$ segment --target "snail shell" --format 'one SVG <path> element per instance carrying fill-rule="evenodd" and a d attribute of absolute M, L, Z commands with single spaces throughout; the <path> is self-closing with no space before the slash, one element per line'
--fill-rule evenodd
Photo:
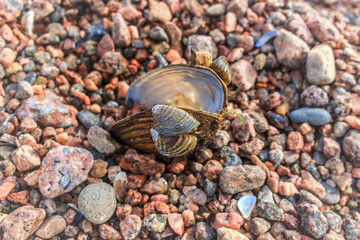
<path fill-rule="evenodd" d="M 220 56 L 211 63 L 210 68 L 214 70 L 220 77 L 224 82 L 227 86 L 231 81 L 231 77 L 230 68 L 225 56 Z"/>
<path fill-rule="evenodd" d="M 173 136 L 167 136 L 159 134 L 157 131 L 152 128 L 150 130 L 154 144 L 159 152 L 163 155 L 165 156 L 172 157 L 180 157 L 185 155 L 189 153 L 194 150 L 197 144 L 197 137 L 193 135 L 188 134 Z"/>
<path fill-rule="evenodd" d="M 168 105 L 155 105 L 152 109 L 153 116 L 154 120 L 154 127 L 158 133 L 169 136 L 180 135 L 192 132 L 196 128 L 198 127 L 200 123 L 198 121 L 185 111 Z"/>
<path fill-rule="evenodd" d="M 197 48 L 198 47 L 191 47 L 190 52 L 191 50 L 190 57 L 190 61 L 192 65 L 198 65 L 206 67 L 210 67 L 210 66 L 212 62 L 212 57 L 211 53 L 205 50 Z"/>

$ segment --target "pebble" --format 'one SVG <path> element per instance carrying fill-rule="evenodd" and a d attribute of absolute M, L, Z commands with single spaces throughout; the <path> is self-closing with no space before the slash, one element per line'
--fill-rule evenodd
<path fill-rule="evenodd" d="M 241 214 L 245 219 L 249 219 L 250 216 L 255 206 L 256 202 L 256 197 L 252 195 L 245 195 L 238 200 L 237 205 L 238 208 Z"/>
<path fill-rule="evenodd" d="M 188 197 L 194 202 L 200 205 L 204 205 L 205 204 L 207 200 L 207 196 L 206 196 L 205 192 L 198 188 L 194 186 L 189 187 L 187 186 L 185 187 L 184 187 L 182 191 Z"/>
<path fill-rule="evenodd" d="M 182 214 L 176 213 L 172 213 L 168 214 L 168 221 L 171 228 L 175 233 L 181 236 L 184 232 L 184 222 Z"/>
<path fill-rule="evenodd" d="M 261 168 L 257 166 L 247 165 L 240 166 L 229 166 L 224 168 L 220 175 L 219 182 L 219 186 L 222 191 L 229 194 L 234 194 L 236 193 L 254 189 L 261 187 L 264 184 L 266 176 L 265 172 Z"/>
<path fill-rule="evenodd" d="M 131 37 L 130 32 L 124 19 L 120 13 L 116 13 L 118 14 L 113 15 L 112 35 L 112 39 L 115 45 L 122 47 L 125 47 L 130 45 L 131 41 Z"/>
<path fill-rule="evenodd" d="M 190 48 L 193 46 L 209 51 L 211 54 L 213 59 L 215 59 L 218 55 L 218 51 L 216 45 L 211 36 L 199 35 L 191 35 L 188 39 L 188 44 L 185 53 L 186 58 L 189 59 L 190 59 Z"/>
<path fill-rule="evenodd" d="M 152 195 L 155 194 L 160 194 L 165 193 L 168 189 L 168 185 L 167 181 L 163 178 L 153 178 L 151 179 L 150 179 L 146 182 L 145 183 L 140 190 L 142 192 L 144 192 Z"/>
<path fill-rule="evenodd" d="M 128 187 L 128 180 L 127 176 L 125 172 L 119 172 L 115 177 L 113 181 L 113 185 L 117 199 L 121 202 L 125 200 L 126 194 Z"/>
<path fill-rule="evenodd" d="M 204 13 L 204 10 L 198 0 L 185 0 L 184 3 L 185 6 L 187 10 L 193 14 L 193 15 L 197 17 L 201 17 Z"/>
<path fill-rule="evenodd" d="M 16 52 L 9 48 L 5 47 L 0 50 L 0 63 L 2 63 L 3 67 L 5 67 L 6 68 L 11 66 L 11 64 L 13 64 L 16 58 Z"/>
<path fill-rule="evenodd" d="M 123 56 L 120 52 L 106 52 L 101 58 L 98 63 L 95 63 L 94 66 L 95 69 L 106 73 L 118 75 L 122 74 L 125 70 L 127 68 L 128 62 Z"/>
<path fill-rule="evenodd" d="M 99 230 L 100 236 L 102 239 L 116 240 L 120 240 L 122 239 L 120 233 L 111 226 L 106 224 L 102 224 L 99 226 Z"/>
<path fill-rule="evenodd" d="M 307 21 L 307 25 L 313 35 L 315 39 L 322 43 L 328 41 L 338 41 L 340 38 L 340 34 L 338 30 L 329 20 L 324 17 L 318 15 L 315 17 L 311 18 Z"/>
<path fill-rule="evenodd" d="M 91 126 L 89 130 L 87 136 L 87 138 L 90 143 L 95 149 L 101 153 L 107 154 L 109 155 L 115 152 L 116 150 L 115 142 L 112 139 L 109 132 L 108 132 L 102 128 L 97 126 Z"/>
<path fill-rule="evenodd" d="M 270 229 L 271 226 L 269 222 L 262 218 L 256 217 L 257 218 L 253 218 L 249 223 L 250 232 L 256 236 L 258 236 L 266 232 Z"/>
<path fill-rule="evenodd" d="M 350 130 L 345 136 L 342 143 L 343 151 L 346 157 L 351 161 L 356 164 L 360 163 L 360 131 L 354 130 Z"/>
<path fill-rule="evenodd" d="M 205 222 L 197 222 L 195 228 L 195 239 L 200 240 L 210 240 L 215 238 L 216 236 L 216 234 L 214 230 Z"/>
<path fill-rule="evenodd" d="M 231 12 L 227 12 L 225 16 L 225 31 L 228 33 L 234 32 L 236 28 L 237 18 L 235 13 Z"/>
<path fill-rule="evenodd" d="M 49 91 L 45 91 L 39 95 L 35 95 L 22 101 L 20 106 L 16 110 L 16 114 L 20 121 L 27 117 L 34 119 L 37 123 L 43 127 L 49 126 L 58 127 L 74 127 L 79 125 L 76 118 L 77 111 L 74 106 L 67 105 L 63 104 L 61 98 L 54 94 Z"/>
<path fill-rule="evenodd" d="M 304 107 L 295 110 L 290 113 L 290 117 L 291 121 L 298 123 L 308 123 L 313 126 L 321 126 L 326 124 L 330 122 L 332 118 L 328 111 L 325 110 L 320 108 L 314 108 Z"/>
<path fill-rule="evenodd" d="M 20 171 L 27 171 L 32 169 L 40 165 L 41 163 L 40 157 L 38 155 L 35 150 L 31 146 L 27 145 L 22 145 L 21 147 L 14 151 L 11 155 L 11 159 L 12 161 L 15 165 L 17 170 Z"/>
<path fill-rule="evenodd" d="M 230 213 L 217 213 L 213 221 L 211 221 L 211 227 L 215 229 L 217 229 L 221 227 L 225 227 L 237 230 L 239 229 L 243 222 L 243 220 L 241 216 L 237 213 L 232 212 Z"/>
<path fill-rule="evenodd" d="M 269 151 L 269 159 L 274 165 L 276 167 L 282 162 L 283 158 L 283 151 L 282 151 L 279 149 L 273 149 Z"/>
<path fill-rule="evenodd" d="M 323 237 L 326 233 L 328 228 L 328 223 L 326 217 L 319 210 L 315 205 L 307 203 L 301 203 L 298 207 L 298 212 L 300 217 L 301 223 L 301 224 L 306 232 L 315 238 L 319 238 Z"/>
<path fill-rule="evenodd" d="M 151 28 L 149 32 L 148 33 L 149 37 L 155 41 L 159 41 L 158 42 L 164 41 L 168 42 L 169 40 L 169 39 L 165 31 L 162 27 L 158 26 L 154 26 L 156 27 Z"/>
<path fill-rule="evenodd" d="M 93 126 L 97 126 L 100 127 L 101 125 L 101 121 L 100 117 L 89 111 L 84 110 L 77 112 L 77 116 L 79 120 L 82 125 L 89 129 L 89 128 Z"/>
<path fill-rule="evenodd" d="M 221 227 L 217 229 L 217 240 L 227 240 L 231 239 L 242 240 L 248 240 L 248 238 L 244 235 L 240 233 L 239 232 L 229 228 L 223 227 Z"/>
<path fill-rule="evenodd" d="M 238 87 L 240 87 L 245 91 L 249 90 L 255 83 L 256 77 L 257 77 L 257 73 L 253 66 L 247 61 L 242 59 L 241 59 L 231 65 L 230 70 L 230 71 L 232 78 L 232 83 Z"/>
<path fill-rule="evenodd" d="M 329 84 L 333 82 L 335 78 L 336 74 L 335 63 L 334 55 L 332 50 L 329 46 L 325 44 L 321 44 L 311 49 L 308 55 L 306 63 L 306 73 L 307 79 L 310 84 L 319 85 Z"/>
<path fill-rule="evenodd" d="M 258 202 L 256 206 L 256 211 L 257 209 L 258 216 L 269 220 L 279 221 L 283 221 L 284 219 L 284 213 L 282 209 L 275 203 L 273 196 L 273 194 L 268 186 L 265 186 L 261 188 L 261 190 L 258 195 Z"/>
<path fill-rule="evenodd" d="M 360 226 L 359 222 L 356 221 L 351 219 L 345 219 L 343 223 L 343 226 L 346 240 L 352 240 L 359 239 L 360 237 Z"/>
<path fill-rule="evenodd" d="M 159 21 L 163 23 L 167 23 L 168 22 L 172 19 L 172 15 L 170 10 L 168 6 L 165 2 L 155 1 L 151 1 L 149 4 L 149 10 L 150 8 L 149 15 L 149 20 L 152 22 Z"/>
<path fill-rule="evenodd" d="M 286 20 L 285 24 L 284 24 L 286 29 L 293 32 L 294 34 L 304 40 L 309 45 L 313 43 L 314 39 L 311 33 L 303 19 L 299 14 L 294 13 Z"/>
<path fill-rule="evenodd" d="M 64 231 L 67 225 L 65 220 L 62 216 L 58 215 L 54 215 L 45 219 L 45 220 L 38 229 L 35 234 L 39 237 L 45 239 L 49 239 Z"/>
<path fill-rule="evenodd" d="M 167 214 L 151 214 L 148 216 L 144 217 L 143 224 L 146 228 L 148 230 L 151 232 L 155 232 L 160 233 L 164 231 L 165 229 L 166 224 L 167 220 Z"/>
<path fill-rule="evenodd" d="M 91 222 L 95 224 L 100 224 L 105 222 L 109 220 L 115 211 L 116 207 L 116 201 L 115 192 L 113 188 L 107 183 L 100 182 L 88 185 L 81 190 L 78 200 L 78 205 L 79 209 L 84 216 Z"/>
<path fill-rule="evenodd" d="M 21 81 L 20 83 L 19 81 L 17 92 L 15 97 L 20 100 L 22 100 L 30 97 L 34 95 L 34 93 L 31 84 L 26 81 Z"/>
<path fill-rule="evenodd" d="M 31 206 L 23 206 L 18 208 L 13 211 L 4 219 L 2 223 L 3 235 L 3 240 L 19 240 L 28 239 L 40 226 L 44 220 L 46 216 L 45 210 Z"/>
<path fill-rule="evenodd" d="M 48 152 L 43 160 L 41 168 L 42 170 L 39 180 L 39 187 L 42 195 L 49 198 L 53 198 L 70 191 L 83 182 L 88 178 L 88 174 L 93 165 L 94 158 L 91 153 L 84 149 L 65 146 L 59 146 L 59 147 L 52 149 Z"/>
<path fill-rule="evenodd" d="M 240 0 L 232 0 L 227 6 L 227 11 L 229 12 L 233 12 L 238 16 L 244 16 L 248 8 L 248 1 Z"/>
<path fill-rule="evenodd" d="M 225 5 L 221 3 L 217 3 L 219 4 L 214 4 L 207 9 L 205 13 L 207 15 L 211 17 L 217 17 L 225 14 Z"/>
<path fill-rule="evenodd" d="M 339 203 L 340 199 L 340 192 L 338 188 L 336 187 L 335 187 L 335 183 L 333 183 L 334 185 L 332 186 L 329 185 L 325 183 L 322 183 L 322 184 L 326 191 L 326 194 L 324 198 L 322 199 L 321 199 L 323 203 L 330 205 L 333 205 Z"/>
<path fill-rule="evenodd" d="M 127 215 L 122 221 L 121 219 L 120 226 L 119 224 L 121 234 L 125 240 L 130 240 L 134 239 L 140 234 L 142 223 L 142 221 L 140 217 L 136 215 Z"/>
<path fill-rule="evenodd" d="M 336 213 L 330 210 L 328 210 L 323 213 L 327 220 L 329 225 L 329 228 L 337 233 L 341 233 L 342 220 L 340 216 Z"/>
<path fill-rule="evenodd" d="M 295 69 L 301 67 L 305 63 L 310 49 L 306 43 L 300 38 L 288 31 L 281 29 L 279 35 L 274 40 L 274 45 L 277 57 L 279 62 L 290 68 Z"/>
<path fill-rule="evenodd" d="M 329 100 L 327 93 L 319 87 L 312 85 L 304 90 L 301 95 L 301 104 L 306 107 L 320 107 L 320 108 L 325 106 L 328 104 Z"/>

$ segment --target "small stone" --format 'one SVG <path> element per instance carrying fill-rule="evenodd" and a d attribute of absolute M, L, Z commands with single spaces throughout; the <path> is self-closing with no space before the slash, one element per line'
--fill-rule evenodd
<path fill-rule="evenodd" d="M 360 163 L 360 131 L 352 130 L 350 130 L 345 136 L 342 143 L 343 150 L 346 157 L 351 161 L 357 164 Z"/>
<path fill-rule="evenodd" d="M 183 193 L 188 197 L 194 202 L 200 205 L 204 205 L 206 203 L 207 199 L 205 192 L 204 192 L 200 189 L 194 186 L 188 187 L 187 186 L 183 188 Z"/>
<path fill-rule="evenodd" d="M 64 231 L 66 227 L 66 222 L 64 218 L 62 216 L 58 215 L 54 215 L 49 217 L 41 224 L 41 225 L 36 232 L 36 236 L 37 236 L 44 239 L 49 239 L 60 233 Z"/>
<path fill-rule="evenodd" d="M 334 136 L 337 138 L 339 138 L 343 137 L 350 128 L 350 126 L 345 122 L 336 122 L 333 127 Z"/>
<path fill-rule="evenodd" d="M 119 172 L 115 177 L 113 182 L 113 186 L 115 190 L 116 198 L 121 202 L 125 200 L 126 194 L 128 187 L 128 181 L 127 176 L 125 172 Z"/>
<path fill-rule="evenodd" d="M 101 57 L 107 52 L 114 52 L 115 50 L 115 46 L 114 42 L 112 38 L 109 34 L 107 34 L 103 36 L 103 37 L 100 41 L 97 46 L 97 55 Z M 126 30 L 125 31 L 126 33 Z"/>
<path fill-rule="evenodd" d="M 0 63 L 2 63 L 3 67 L 8 68 L 6 67 L 10 67 L 13 62 L 15 61 L 16 57 L 16 52 L 9 48 L 5 47 L 0 50 Z"/>
<path fill-rule="evenodd" d="M 277 57 L 279 62 L 290 68 L 295 69 L 300 67 L 305 63 L 310 49 L 306 43 L 300 38 L 288 31 L 281 29 L 278 36 L 274 40 L 274 45 L 276 52 Z"/>
<path fill-rule="evenodd" d="M 328 227 L 328 223 L 326 218 L 319 210 L 315 205 L 307 203 L 301 203 L 298 207 L 298 212 L 300 217 L 301 223 L 301 224 L 306 232 L 315 238 L 320 238 L 324 235 L 326 234 Z"/>
<path fill-rule="evenodd" d="M 342 220 L 341 216 L 334 212 L 330 210 L 328 210 L 324 212 L 324 215 L 327 219 L 330 229 L 336 232 L 337 233 L 341 233 Z"/>
<path fill-rule="evenodd" d="M 326 194 L 326 190 L 325 189 L 312 175 L 312 174 L 305 170 L 301 170 L 301 176 L 303 179 L 302 184 L 301 182 L 301 187 L 307 190 L 308 190 L 321 199 L 323 199 L 324 198 Z"/>
<path fill-rule="evenodd" d="M 343 223 L 343 226 L 346 240 L 355 240 L 360 238 L 360 223 L 354 220 L 350 219 L 345 219 Z"/>
<path fill-rule="evenodd" d="M 239 232 L 229 228 L 223 227 L 221 227 L 217 229 L 217 240 L 227 240 L 231 239 L 242 240 L 248 240 L 248 238 L 244 235 L 240 233 Z"/>
<path fill-rule="evenodd" d="M 215 59 L 218 55 L 218 51 L 216 45 L 211 36 L 199 35 L 191 35 L 188 39 L 188 43 L 187 48 L 185 52 L 185 55 L 187 59 L 190 59 L 190 49 L 192 46 L 209 51 L 211 54 L 213 59 Z"/>
<path fill-rule="evenodd" d="M 39 22 L 44 18 L 50 14 L 55 10 L 53 4 L 49 2 L 42 0 L 34 0 L 32 6 L 33 10 L 34 8 L 35 16 L 35 22 Z"/>
<path fill-rule="evenodd" d="M 303 202 L 307 202 L 316 205 L 319 209 L 323 204 L 319 198 L 318 198 L 314 195 L 308 191 L 304 189 L 301 189 L 300 192 L 300 201 Z"/>
<path fill-rule="evenodd" d="M 34 119 L 38 124 L 44 127 L 48 126 L 59 127 L 64 127 L 77 126 L 78 124 L 76 118 L 77 110 L 72 106 L 63 104 L 61 98 L 55 94 L 49 91 L 43 91 L 45 92 L 39 95 L 35 95 L 23 101 L 20 106 L 16 110 L 16 114 L 20 121 L 27 117 Z"/>
<path fill-rule="evenodd" d="M 161 42 L 159 41 L 164 41 L 168 42 L 169 40 L 169 39 L 164 29 L 159 26 L 154 26 L 156 27 L 151 28 L 148 34 L 152 40 L 153 39 L 155 41 Z"/>
<path fill-rule="evenodd" d="M 269 159 L 274 165 L 276 167 L 282 162 L 283 158 L 283 152 L 281 150 L 277 149 L 273 149 L 269 151 Z"/>
<path fill-rule="evenodd" d="M 22 82 L 19 82 L 17 91 L 16 96 L 17 99 L 22 100 L 30 97 L 34 95 L 34 93 L 31 84 L 25 81 L 20 81 Z"/>
<path fill-rule="evenodd" d="M 245 195 L 238 200 L 237 205 L 238 208 L 241 214 L 245 219 L 249 219 L 250 216 L 255 206 L 256 202 L 256 197 L 252 195 Z"/>
<path fill-rule="evenodd" d="M 324 240 L 345 240 L 345 239 L 342 235 L 338 234 L 331 230 L 326 234 L 325 234 L 323 238 L 321 239 Z"/>
<path fill-rule="evenodd" d="M 214 219 L 211 223 L 211 226 L 215 229 L 217 229 L 221 227 L 225 227 L 237 230 L 239 229 L 243 222 L 243 220 L 241 216 L 237 213 L 231 212 L 233 213 L 217 213 Z"/>
<path fill-rule="evenodd" d="M 125 47 L 130 45 L 131 41 L 131 37 L 130 32 L 125 21 L 120 13 L 118 13 L 113 16 L 112 34 L 112 38 L 115 44 L 121 47 Z"/>
<path fill-rule="evenodd" d="M 150 12 L 149 13 L 149 20 L 152 22 L 159 21 L 163 23 L 166 23 L 170 21 L 172 17 L 172 16 L 171 12 L 168 6 L 165 2 L 155 1 L 151 1 L 149 5 Z"/>
<path fill-rule="evenodd" d="M 19 171 L 27 171 L 32 169 L 40 165 L 41 161 L 39 156 L 38 155 L 32 147 L 28 145 L 22 145 L 21 147 L 12 153 L 11 159 L 14 164 Z"/>
<path fill-rule="evenodd" d="M 264 184 L 266 176 L 265 172 L 261 168 L 257 166 L 247 165 L 240 166 L 231 166 L 224 168 L 220 175 L 219 182 L 219 186 L 222 191 L 226 193 L 233 194 L 261 187 Z"/>
<path fill-rule="evenodd" d="M 111 74 L 119 75 L 123 73 L 125 70 L 128 64 L 127 60 L 126 60 L 120 52 L 106 52 L 101 58 L 98 63 L 94 64 L 94 68 L 99 71 Z"/>
<path fill-rule="evenodd" d="M 219 4 L 214 4 L 209 7 L 206 11 L 206 15 L 210 16 L 211 17 L 217 17 L 223 15 L 224 15 L 225 11 L 225 5 L 221 3 L 217 3 Z"/>
<path fill-rule="evenodd" d="M 150 215 L 145 217 L 143 221 L 143 223 L 147 230 L 151 231 L 152 232 L 156 232 L 160 233 L 164 231 L 165 229 L 166 224 L 167 220 L 167 214 L 152 214 Z"/>
<path fill-rule="evenodd" d="M 97 126 L 100 127 L 101 125 L 101 121 L 100 117 L 89 111 L 84 110 L 77 112 L 77 116 L 80 121 L 82 125 L 89 129 L 89 128 L 93 126 Z"/>
<path fill-rule="evenodd" d="M 256 77 L 257 77 L 257 73 L 253 66 L 247 61 L 242 59 L 238 61 L 231 65 L 230 70 L 232 78 L 232 83 L 236 85 L 238 87 L 240 87 L 245 91 L 249 90 L 255 83 Z"/>
<path fill-rule="evenodd" d="M 238 16 L 244 16 L 247 10 L 248 6 L 248 1 L 244 0 L 233 0 L 228 4 L 227 9 L 228 12 L 233 12 Z"/>
<path fill-rule="evenodd" d="M 125 240 L 131 240 L 136 238 L 139 234 L 141 229 L 142 223 L 141 219 L 139 216 L 135 215 L 127 215 L 120 223 L 120 228 L 121 234 Z"/>
<path fill-rule="evenodd" d="M 204 11 L 201 4 L 200 4 L 198 0 L 185 0 L 184 3 L 185 6 L 187 10 L 193 14 L 193 15 L 197 17 L 201 17 L 204 13 Z"/>
<path fill-rule="evenodd" d="M 28 203 L 29 199 L 29 191 L 25 190 L 23 190 L 21 191 L 12 193 L 7 196 L 7 200 L 11 201 L 9 202 L 18 203 L 24 205 Z"/>
<path fill-rule="evenodd" d="M 345 172 L 344 173 L 338 174 L 337 175 L 333 174 L 330 175 L 331 180 L 333 180 L 339 188 L 341 191 L 345 191 L 347 188 L 351 186 L 353 178 L 352 180 L 352 178 L 351 173 Z"/>
<path fill-rule="evenodd" d="M 236 41 L 237 47 L 241 48 L 245 51 L 243 52 L 248 52 L 252 50 L 254 46 L 255 42 L 254 43 L 254 38 L 251 36 L 244 36 L 240 35 L 242 36 L 238 36 L 235 41 Z"/>
<path fill-rule="evenodd" d="M 196 224 L 195 233 L 195 239 L 200 240 L 210 240 L 215 238 L 216 234 L 214 230 L 207 223 L 203 222 L 199 222 Z"/>
<path fill-rule="evenodd" d="M 171 213 L 169 214 L 168 215 L 168 221 L 171 228 L 175 233 L 181 236 L 184 232 L 184 223 L 183 216 L 181 214 L 177 213 Z"/>
<path fill-rule="evenodd" d="M 101 238 L 107 240 L 120 240 L 122 239 L 120 233 L 111 226 L 106 224 L 102 224 L 99 226 L 99 230 L 100 236 Z"/>
<path fill-rule="evenodd" d="M 100 159 L 96 159 L 93 164 L 93 166 L 89 173 L 90 176 L 96 178 L 101 178 L 106 175 L 107 171 L 108 162 Z"/>
<path fill-rule="evenodd" d="M 332 118 L 329 112 L 323 109 L 319 108 L 312 108 L 305 107 L 295 110 L 290 113 L 290 117 L 291 121 L 298 123 L 308 123 L 313 126 L 321 126 L 326 124 L 330 122 Z"/>
<path fill-rule="evenodd" d="M 340 192 L 338 188 L 336 186 L 334 182 L 332 186 L 331 186 L 325 183 L 322 183 L 322 184 L 326 191 L 326 194 L 324 198 L 322 199 L 321 199 L 323 203 L 330 205 L 333 205 L 339 203 L 340 199 Z"/>
<path fill-rule="evenodd" d="M 166 180 L 162 178 L 153 178 L 149 180 L 148 180 L 143 186 L 140 191 L 143 192 L 153 195 L 154 194 L 158 194 L 165 193 L 168 189 L 168 185 Z"/>
<path fill-rule="evenodd" d="M 312 35 L 306 24 L 303 19 L 299 14 L 294 13 L 286 20 L 285 24 L 285 28 L 290 31 L 291 31 L 297 36 L 304 40 L 306 43 L 311 44 L 312 44 L 314 40 Z"/>
<path fill-rule="evenodd" d="M 79 209 L 84 216 L 91 222 L 95 224 L 100 224 L 105 222 L 110 219 L 115 211 L 116 207 L 116 201 L 115 192 L 113 188 L 107 183 L 100 182 L 93 184 L 87 185 L 80 193 L 78 200 L 78 205 Z"/>
<path fill-rule="evenodd" d="M 284 213 L 282 209 L 275 203 L 273 196 L 273 194 L 268 186 L 264 186 L 261 190 L 258 195 L 258 202 L 256 206 L 256 211 L 257 209 L 258 216 L 269 220 L 279 221 L 283 221 L 284 219 Z"/>
<path fill-rule="evenodd" d="M 236 14 L 232 12 L 228 12 L 225 16 L 225 30 L 227 33 L 234 32 L 236 28 L 237 20 Z M 233 62 L 234 61 L 229 61 L 229 58 L 228 60 L 229 62 Z"/>
<path fill-rule="evenodd" d="M 103 129 L 103 128 L 96 126 L 91 126 L 89 130 L 87 136 L 88 139 L 90 143 L 95 149 L 101 153 L 109 154 L 109 155 L 115 152 L 116 148 L 111 138 L 110 133 Z"/>
<path fill-rule="evenodd" d="M 15 173 L 16 169 L 16 166 L 9 160 L 3 160 L 5 161 L 0 161 L 0 172 L 3 173 L 4 176 L 11 176 Z"/>
<path fill-rule="evenodd" d="M 336 74 L 335 63 L 334 55 L 332 49 L 328 45 L 322 44 L 312 48 L 308 55 L 306 63 L 306 73 L 307 79 L 310 84 L 318 85 L 329 84 L 333 82 L 335 78 Z"/>
<path fill-rule="evenodd" d="M 304 90 L 301 95 L 301 103 L 303 106 L 310 107 L 323 107 L 327 105 L 329 101 L 327 93 L 319 87 L 312 85 Z"/>
<path fill-rule="evenodd" d="M 35 208 L 32 206 L 24 206 L 16 209 L 12 212 L 4 219 L 2 223 L 3 235 L 3 240 L 20 240 L 27 239 L 37 230 L 44 220 L 46 216 L 45 210 L 39 208 Z"/>
<path fill-rule="evenodd" d="M 225 39 L 225 35 L 217 28 L 209 32 L 209 34 L 217 44 L 222 43 L 224 42 L 226 38 Z"/>
<path fill-rule="evenodd" d="M 43 160 L 42 165 L 42 171 L 39 180 L 39 187 L 42 195 L 49 198 L 53 198 L 72 190 L 87 179 L 89 171 L 92 168 L 94 159 L 91 153 L 84 149 L 65 146 L 60 146 L 49 151 Z"/>
<path fill-rule="evenodd" d="M 260 218 L 256 217 L 251 220 L 249 225 L 251 233 L 257 236 L 258 236 L 266 232 L 270 229 L 271 226 L 269 222 L 262 218 Z"/>
<path fill-rule="evenodd" d="M 304 146 L 304 141 L 302 136 L 300 132 L 295 131 L 291 131 L 288 136 L 287 143 L 288 149 L 292 150 L 298 153 L 300 153 Z"/>
<path fill-rule="evenodd" d="M 328 41 L 337 41 L 339 40 L 341 35 L 338 30 L 329 20 L 324 17 L 317 15 L 318 16 L 312 18 L 307 21 L 307 25 L 310 30 L 315 38 L 316 39 L 320 42 L 322 43 Z"/>

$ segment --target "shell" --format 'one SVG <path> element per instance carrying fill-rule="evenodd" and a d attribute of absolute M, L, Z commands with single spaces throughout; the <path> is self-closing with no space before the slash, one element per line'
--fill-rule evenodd
<path fill-rule="evenodd" d="M 211 53 L 205 50 L 197 48 L 198 47 L 191 47 L 190 52 L 191 50 L 190 57 L 190 61 L 192 65 L 198 65 L 206 67 L 210 67 L 210 66 L 212 62 L 212 57 Z"/>
<path fill-rule="evenodd" d="M 171 136 L 180 135 L 192 132 L 194 129 L 198 127 L 200 123 L 198 121 L 185 111 L 168 105 L 156 105 L 152 108 L 152 112 L 154 120 L 154 127 L 156 131 L 163 135 Z"/>
<path fill-rule="evenodd" d="M 210 68 L 214 70 L 220 77 L 224 82 L 227 86 L 231 81 L 231 78 L 230 67 L 225 56 L 220 56 L 211 63 Z"/>
<path fill-rule="evenodd" d="M 157 131 L 152 128 L 150 130 L 155 146 L 162 155 L 170 157 L 180 157 L 186 155 L 195 149 L 195 148 L 197 144 L 197 137 L 189 134 L 180 135 L 176 136 L 167 136 L 159 134 Z"/>
<path fill-rule="evenodd" d="M 154 106 L 159 104 L 168 105 L 181 108 L 188 108 L 201 110 L 212 113 L 216 113 L 224 108 L 227 104 L 227 87 L 217 74 L 213 70 L 199 66 L 175 65 L 171 65 L 156 69 L 140 77 L 131 84 L 128 90 L 126 98 L 126 106 L 132 108 L 134 104 L 144 105 L 146 109 L 150 109 Z"/>

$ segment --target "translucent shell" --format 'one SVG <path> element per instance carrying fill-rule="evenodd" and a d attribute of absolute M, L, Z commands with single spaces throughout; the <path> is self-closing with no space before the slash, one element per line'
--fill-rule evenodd
<path fill-rule="evenodd" d="M 191 50 L 190 57 L 190 61 L 192 65 L 198 65 L 206 67 L 210 67 L 210 66 L 212 62 L 212 58 L 211 53 L 205 50 L 200 49 L 196 47 L 191 47 L 190 52 Z"/>
<path fill-rule="evenodd" d="M 180 157 L 186 155 L 195 149 L 195 148 L 197 144 L 197 137 L 189 134 L 180 135 L 176 136 L 167 136 L 159 134 L 157 131 L 152 128 L 150 130 L 152 137 L 152 138 L 157 149 L 162 155 L 170 157 Z"/>
<path fill-rule="evenodd" d="M 211 63 L 210 68 L 214 70 L 220 77 L 224 82 L 227 86 L 231 81 L 231 78 L 230 67 L 225 56 L 220 56 Z"/>
<path fill-rule="evenodd" d="M 182 134 L 191 133 L 194 129 L 198 127 L 200 123 L 193 117 L 185 111 L 168 105 L 155 105 L 152 109 L 153 116 L 154 120 L 154 127 L 158 133 L 169 136 L 182 135 Z"/>
<path fill-rule="evenodd" d="M 151 109 L 154 106 L 159 104 L 166 105 L 170 105 L 176 107 L 182 107 L 201 110 L 212 113 L 216 113 L 221 110 L 227 103 L 227 88 L 224 83 L 213 70 L 199 66 L 175 65 L 171 65 L 156 69 L 142 76 L 132 83 L 128 90 L 126 98 L 126 105 L 130 108 L 135 104 L 144 105 L 147 109 Z"/>

